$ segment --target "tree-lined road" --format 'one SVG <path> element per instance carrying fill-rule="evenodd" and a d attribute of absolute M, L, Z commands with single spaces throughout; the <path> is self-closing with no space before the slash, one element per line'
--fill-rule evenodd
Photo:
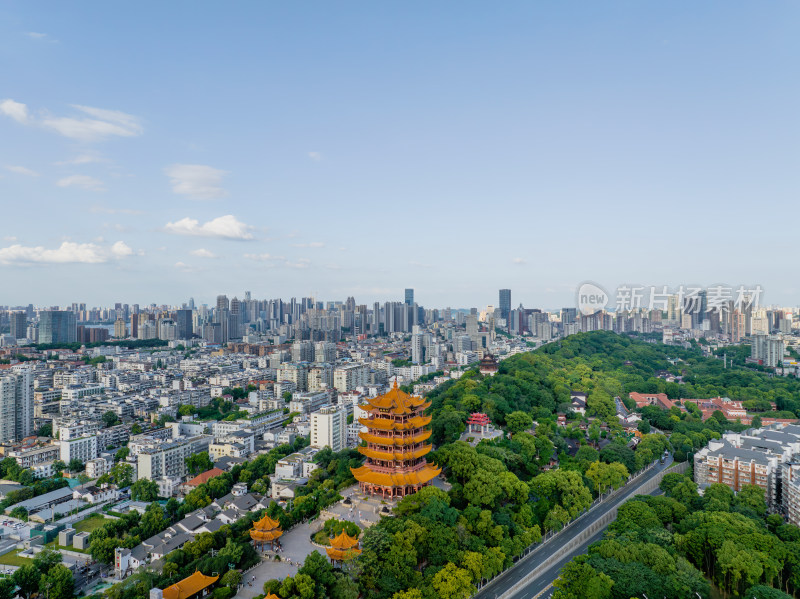
<path fill-rule="evenodd" d="M 535 550 L 512 567 L 475 595 L 476 599 L 493 599 L 503 597 L 514 597 L 514 599 L 530 599 L 543 590 L 556 579 L 560 570 L 572 557 L 585 553 L 588 545 L 600 539 L 606 527 L 604 526 L 593 535 L 579 544 L 569 553 L 553 563 L 544 564 L 558 550 L 571 542 L 588 528 L 635 495 L 642 493 L 638 490 L 672 465 L 673 459 L 671 455 L 663 464 L 658 463 L 649 471 L 633 482 L 628 484 L 606 500 L 593 508 L 548 542 L 539 546 Z M 534 579 L 527 585 L 513 594 L 506 595 L 513 587 L 531 573 L 535 573 Z M 546 592 L 542 597 L 550 596 Z"/>

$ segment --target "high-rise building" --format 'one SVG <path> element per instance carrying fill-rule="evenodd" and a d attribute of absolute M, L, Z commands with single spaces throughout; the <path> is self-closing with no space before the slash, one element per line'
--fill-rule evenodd
<path fill-rule="evenodd" d="M 499 301 L 500 317 L 508 323 L 509 315 L 511 308 L 511 289 L 499 289 Z"/>
<path fill-rule="evenodd" d="M 778 335 L 757 334 L 752 336 L 751 345 L 751 358 L 758 360 L 764 365 L 770 367 L 781 366 L 785 347 L 783 339 Z"/>
<path fill-rule="evenodd" d="M 16 312 L 11 312 L 10 317 L 10 321 L 11 327 L 10 332 L 11 336 L 18 340 L 26 338 L 27 332 L 27 316 L 25 312 L 20 311 Z"/>
<path fill-rule="evenodd" d="M 406 288 L 405 291 L 405 304 L 408 306 L 413 306 L 414 304 L 414 289 L 410 288 Z"/>
<path fill-rule="evenodd" d="M 62 343 L 75 343 L 77 340 L 77 323 L 75 313 L 68 311 L 51 310 L 40 312 L 39 333 L 39 343 L 45 344 Z"/>
<path fill-rule="evenodd" d="M 27 369 L 0 375 L 0 442 L 19 441 L 33 434 L 34 422 L 34 410 L 33 373 Z"/>
<path fill-rule="evenodd" d="M 122 317 L 118 317 L 114 325 L 114 337 L 119 339 L 123 339 L 127 337 L 127 329 L 125 321 Z"/>
<path fill-rule="evenodd" d="M 178 339 L 188 339 L 192 337 L 193 330 L 192 327 L 192 309 L 181 309 L 176 311 L 176 319 Z"/>

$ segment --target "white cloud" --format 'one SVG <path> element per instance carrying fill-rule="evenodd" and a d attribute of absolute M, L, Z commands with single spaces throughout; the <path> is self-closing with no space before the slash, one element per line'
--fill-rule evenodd
<path fill-rule="evenodd" d="M 85 175 L 72 175 L 58 180 L 56 184 L 60 187 L 79 187 L 87 190 L 96 191 L 106 191 L 103 182 L 96 178 Z"/>
<path fill-rule="evenodd" d="M 134 254 L 132 249 L 126 244 L 122 241 L 118 241 L 112 245 L 111 250 L 112 255 L 118 258 L 126 257 Z"/>
<path fill-rule="evenodd" d="M 6 165 L 5 169 L 11 172 L 24 175 L 36 177 L 40 175 L 37 172 L 22 166 Z"/>
<path fill-rule="evenodd" d="M 324 247 L 325 244 L 321 242 L 311 242 L 309 243 L 303 243 L 293 244 L 293 247 L 302 248 L 320 248 Z"/>
<path fill-rule="evenodd" d="M 28 113 L 26 105 L 10 99 L 4 99 L 0 104 L 0 113 L 4 114 L 20 123 L 26 123 L 28 120 Z"/>
<path fill-rule="evenodd" d="M 188 217 L 165 225 L 165 230 L 170 233 L 181 235 L 224 238 L 224 239 L 247 240 L 254 238 L 251 232 L 252 227 L 239 221 L 232 215 L 225 215 L 201 224 L 197 220 Z"/>
<path fill-rule="evenodd" d="M 217 258 L 217 255 L 212 252 L 208 250 L 203 248 L 199 248 L 190 252 L 190 254 L 197 257 L 210 259 Z"/>
<path fill-rule="evenodd" d="M 322 154 L 319 152 L 315 151 L 311 151 L 309 152 L 308 153 L 308 157 L 314 161 L 318 161 L 322 160 Z"/>
<path fill-rule="evenodd" d="M 228 195 L 227 191 L 221 187 L 222 179 L 228 172 L 206 165 L 174 164 L 164 169 L 165 174 L 170 178 L 170 183 L 174 192 L 178 194 L 187 195 L 193 198 L 206 200 L 222 198 Z"/>
<path fill-rule="evenodd" d="M 528 262 L 524 259 L 520 257 L 517 257 L 512 259 L 512 263 L 518 265 L 523 265 L 527 263 Z"/>
<path fill-rule="evenodd" d="M 28 32 L 27 34 L 30 38 L 35 39 L 44 39 L 48 37 L 48 34 L 44 33 L 32 32 Z"/>
<path fill-rule="evenodd" d="M 120 111 L 102 109 L 79 105 L 71 105 L 76 109 L 93 118 L 81 117 L 46 117 L 40 122 L 43 126 L 50 128 L 67 137 L 83 141 L 99 141 L 110 136 L 131 137 L 141 135 L 143 130 L 138 118 Z"/>
<path fill-rule="evenodd" d="M 38 263 L 45 264 L 57 264 L 78 263 L 93 264 L 107 262 L 111 259 L 120 259 L 134 254 L 133 250 L 122 241 L 115 242 L 110 248 L 96 243 L 78 243 L 65 241 L 58 248 L 48 249 L 42 246 L 29 247 L 17 244 L 0 249 L 0 264 L 10 265 L 15 264 L 21 265 Z"/>

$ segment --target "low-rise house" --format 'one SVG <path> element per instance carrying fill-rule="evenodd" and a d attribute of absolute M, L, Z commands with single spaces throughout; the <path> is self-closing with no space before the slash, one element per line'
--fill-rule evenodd
<path fill-rule="evenodd" d="M 79 499 L 93 504 L 116 500 L 119 496 L 119 491 L 115 488 L 105 485 L 100 488 L 93 485 L 87 485 L 75 488 L 72 495 L 74 499 Z"/>

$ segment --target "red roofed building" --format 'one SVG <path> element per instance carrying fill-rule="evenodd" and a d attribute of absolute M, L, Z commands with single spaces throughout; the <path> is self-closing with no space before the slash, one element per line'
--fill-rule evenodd
<path fill-rule="evenodd" d="M 667 395 L 663 393 L 653 394 L 646 394 L 635 392 L 629 393 L 629 398 L 633 400 L 636 404 L 637 408 L 653 405 L 667 410 L 675 405 L 673 401 L 669 399 Z"/>
<path fill-rule="evenodd" d="M 186 486 L 195 488 L 202 484 L 207 482 L 212 478 L 224 474 L 224 471 L 215 467 L 211 469 L 198 475 L 185 483 L 185 487 Z"/>

